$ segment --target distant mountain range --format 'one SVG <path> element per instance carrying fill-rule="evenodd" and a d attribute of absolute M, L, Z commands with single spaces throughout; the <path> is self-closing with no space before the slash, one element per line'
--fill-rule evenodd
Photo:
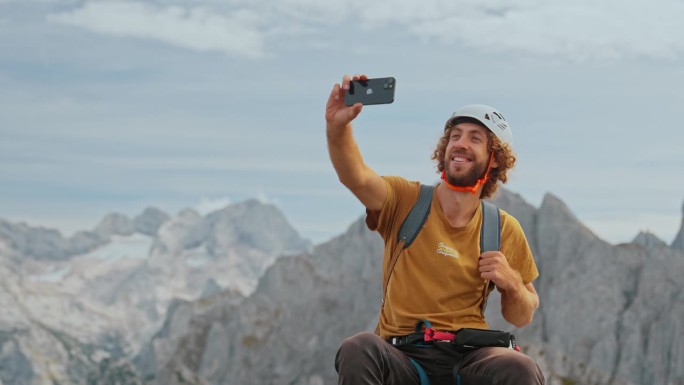
<path fill-rule="evenodd" d="M 323 385 L 337 383 L 332 360 L 343 337 L 374 328 L 380 296 L 382 241 L 378 235 L 367 230 L 361 218 L 340 236 L 315 247 L 299 236 L 276 207 L 249 200 L 203 216 L 190 209 L 172 217 L 152 207 L 132 219 L 120 214 L 110 214 L 93 230 L 65 238 L 57 231 L 0 221 L 0 377 L 0 384 L 34 385 L 51 384 L 262 384 Z M 531 244 L 541 275 L 535 283 L 542 302 L 532 325 L 517 331 L 502 320 L 496 295 L 486 313 L 492 327 L 514 331 L 526 352 L 537 359 L 547 376 L 547 384 L 684 384 L 684 283 L 684 222 L 671 246 L 650 233 L 639 233 L 631 244 L 609 245 L 587 229 L 558 198 L 548 194 L 537 209 L 515 194 L 502 190 L 494 202 L 519 219 Z"/>
<path fill-rule="evenodd" d="M 278 257 L 305 252 L 311 248 L 310 242 L 300 238 L 276 207 L 251 200 L 202 216 L 192 210 L 184 210 L 173 218 L 152 207 L 132 220 L 120 214 L 110 214 L 92 231 L 79 233 L 64 239 L 58 231 L 0 221 L 0 320 L 0 384 L 82 384 L 89 375 L 99 378 L 97 372 L 105 363 L 118 362 L 136 354 L 162 329 L 168 313 L 180 301 L 194 301 L 225 291 L 240 297 L 251 294 L 264 272 Z"/>

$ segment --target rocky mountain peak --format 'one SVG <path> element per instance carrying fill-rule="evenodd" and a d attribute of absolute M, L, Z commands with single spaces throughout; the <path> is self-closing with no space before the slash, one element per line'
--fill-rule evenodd
<path fill-rule="evenodd" d="M 310 247 L 310 243 L 300 237 L 293 227 L 288 223 L 281 211 L 271 204 L 265 204 L 253 199 L 251 199 L 208 214 L 206 218 L 206 223 L 213 237 L 207 247 L 211 250 L 219 248 L 227 249 L 232 245 L 240 244 L 269 253 L 286 253 L 297 252 Z"/>
<path fill-rule="evenodd" d="M 69 257 L 68 243 L 59 231 L 40 227 L 35 227 L 29 226 L 23 223 L 16 224 L 0 219 L 0 236 L 6 248 L 12 251 L 13 255 L 29 257 L 37 259 L 49 260 L 50 259 L 57 260 L 64 259 Z"/>
<path fill-rule="evenodd" d="M 154 207 L 147 207 L 144 211 L 134 218 L 133 223 L 135 231 L 150 236 L 156 236 L 159 227 L 165 222 L 170 219 L 169 215 L 162 211 Z"/>
<path fill-rule="evenodd" d="M 576 217 L 564 202 L 552 194 L 547 193 L 544 197 L 538 212 L 537 216 L 543 224 L 537 223 L 538 232 L 537 235 L 538 239 L 546 238 L 553 239 L 557 237 L 559 233 L 581 233 L 589 239 L 598 239 L 598 237 Z"/>
<path fill-rule="evenodd" d="M 343 234 L 313 248 L 300 249 L 298 255 L 276 258 L 297 245 L 306 245 L 275 207 L 252 199 L 203 216 L 188 208 L 160 225 L 156 241 L 160 264 L 168 270 L 147 268 L 150 261 L 123 260 L 118 270 L 97 273 L 91 265 L 83 266 L 80 274 L 68 273 L 72 280 L 50 288 L 50 300 L 38 297 L 33 308 L 48 314 L 49 308 L 66 309 L 60 316 L 72 322 L 74 313 L 85 314 L 91 306 L 104 311 L 117 303 L 121 310 L 110 313 L 139 335 L 141 321 L 156 325 L 142 334 L 153 337 L 141 348 L 138 338 L 93 340 L 86 345 L 72 344 L 81 327 L 42 332 L 45 337 L 37 339 L 35 327 L 28 333 L 0 327 L 0 360 L 15 364 L 0 366 L 0 383 L 29 383 L 44 356 L 67 367 L 60 383 L 78 383 L 67 375 L 97 372 L 98 384 L 112 383 L 123 374 L 137 377 L 126 383 L 183 384 L 271 384 L 320 385 L 337 383 L 332 363 L 342 338 L 375 327 L 381 294 L 382 239 L 367 229 L 362 216 Z M 519 220 L 533 246 L 540 276 L 534 283 L 540 296 L 540 306 L 531 325 L 517 330 L 501 318 L 487 318 L 495 328 L 514 331 L 525 353 L 535 357 L 551 384 L 572 383 L 626 385 L 681 384 L 684 371 L 678 348 L 684 344 L 680 321 L 684 316 L 681 276 L 684 272 L 684 252 L 663 246 L 663 242 L 649 232 L 641 232 L 631 244 L 609 245 L 581 224 L 562 201 L 549 193 L 538 210 L 516 195 L 502 189 L 493 201 Z M 26 311 L 37 294 L 21 297 L 18 274 L 0 264 L 0 288 L 11 295 L 0 296 L 0 302 L 9 312 Z M 26 246 L 37 229 L 0 222 L 0 248 Z M 254 291 L 234 290 L 234 284 L 247 271 L 262 279 Z M 85 244 L 100 239 L 93 231 L 78 235 Z M 501 312 L 495 291 L 487 311 Z M 54 298 L 62 290 L 72 290 L 78 297 Z M 83 288 L 71 286 L 85 278 L 91 279 Z M 103 321 L 96 317 L 78 325 L 92 325 Z M 95 345 L 99 350 L 96 356 L 85 356 Z M 65 240 L 48 231 L 55 243 Z M 8 234 L 22 234 L 10 244 Z M 124 356 L 122 346 L 137 356 Z M 59 352 L 44 352 L 57 345 Z M 29 368 L 17 376 L 19 366 Z M 122 341 L 137 341 L 129 346 Z"/>
<path fill-rule="evenodd" d="M 579 221 L 575 215 L 571 211 L 565 203 L 559 198 L 552 194 L 548 193 L 544 197 L 540 209 L 540 214 L 544 215 L 548 215 L 550 214 L 564 221 L 574 222 L 579 223 Z"/>
<path fill-rule="evenodd" d="M 663 247 L 667 247 L 667 245 L 664 241 L 659 238 L 654 234 L 648 231 L 641 231 L 630 243 L 639 245 L 648 248 Z"/>
<path fill-rule="evenodd" d="M 132 235 L 135 231 L 133 221 L 126 215 L 118 213 L 110 213 L 103 218 L 99 224 L 95 227 L 94 232 L 104 239 L 108 239 L 113 235 L 118 235 L 125 236 Z"/>
<path fill-rule="evenodd" d="M 301 238 L 294 228 L 289 224 L 280 210 L 273 205 L 260 203 L 256 200 L 252 199 L 240 203 L 234 204 L 208 214 L 203 217 L 196 211 L 192 209 L 184 209 L 175 217 L 163 223 L 158 230 L 158 241 L 155 247 L 160 247 L 173 253 L 197 247 L 203 245 L 208 253 L 214 257 L 224 256 L 237 248 L 247 248 L 272 256 L 283 254 L 300 252 L 310 247 L 310 242 Z"/>

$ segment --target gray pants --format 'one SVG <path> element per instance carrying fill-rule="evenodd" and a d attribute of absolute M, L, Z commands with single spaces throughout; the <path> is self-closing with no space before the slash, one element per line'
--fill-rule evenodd
<path fill-rule="evenodd" d="M 397 348 L 375 334 L 364 332 L 345 339 L 337 353 L 335 367 L 339 375 L 339 385 L 420 385 L 418 374 L 410 362 L 408 356 L 418 362 L 425 370 L 430 380 L 431 385 L 454 385 L 453 368 L 460 363 L 461 385 L 481 384 L 504 385 L 543 385 L 545 381 L 542 372 L 536 363 L 528 356 L 511 349 L 496 347 L 482 348 L 466 354 L 458 353 L 450 343 L 438 342 L 428 346 L 409 345 Z"/>

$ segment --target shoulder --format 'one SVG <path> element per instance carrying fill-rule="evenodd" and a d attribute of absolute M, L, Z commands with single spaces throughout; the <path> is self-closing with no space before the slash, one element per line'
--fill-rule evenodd
<path fill-rule="evenodd" d="M 416 181 L 410 181 L 403 177 L 397 176 L 382 176 L 382 178 L 387 184 L 391 188 L 398 191 L 415 189 L 420 187 L 420 182 Z"/>
<path fill-rule="evenodd" d="M 502 228 L 505 227 L 510 227 L 511 230 L 518 231 L 522 231 L 522 227 L 519 221 L 512 215 L 506 211 L 500 208 L 499 209 L 501 217 Z"/>
<path fill-rule="evenodd" d="M 416 197 L 412 201 L 416 199 L 420 190 L 421 183 L 418 181 L 411 181 L 399 176 L 382 176 L 382 178 L 386 183 L 388 190 L 388 194 L 383 210 L 389 205 L 391 205 L 398 203 L 395 201 L 399 200 L 403 201 L 414 196 Z"/>
<path fill-rule="evenodd" d="M 368 213 L 378 217 L 375 226 L 368 225 L 373 230 L 378 230 L 381 234 L 386 233 L 391 233 L 393 228 L 396 227 L 398 222 L 403 220 L 417 200 L 420 189 L 420 182 L 416 181 L 410 181 L 402 177 L 396 176 L 383 176 L 382 178 L 386 183 L 388 192 L 383 206 L 379 212 Z"/>
<path fill-rule="evenodd" d="M 501 233 L 502 243 L 515 244 L 523 244 L 527 246 L 528 243 L 527 238 L 521 225 L 519 221 L 514 216 L 502 209 L 499 209 L 501 217 Z"/>

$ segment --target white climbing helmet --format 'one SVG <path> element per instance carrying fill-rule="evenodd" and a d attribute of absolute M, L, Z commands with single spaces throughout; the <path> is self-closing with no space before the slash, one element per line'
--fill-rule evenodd
<path fill-rule="evenodd" d="M 512 145 L 512 132 L 510 126 L 501 113 L 492 107 L 487 105 L 474 104 L 465 106 L 455 111 L 447 121 L 445 125 L 445 130 L 456 124 L 459 118 L 465 118 L 463 117 L 473 118 L 479 121 L 498 137 L 503 142 Z"/>

